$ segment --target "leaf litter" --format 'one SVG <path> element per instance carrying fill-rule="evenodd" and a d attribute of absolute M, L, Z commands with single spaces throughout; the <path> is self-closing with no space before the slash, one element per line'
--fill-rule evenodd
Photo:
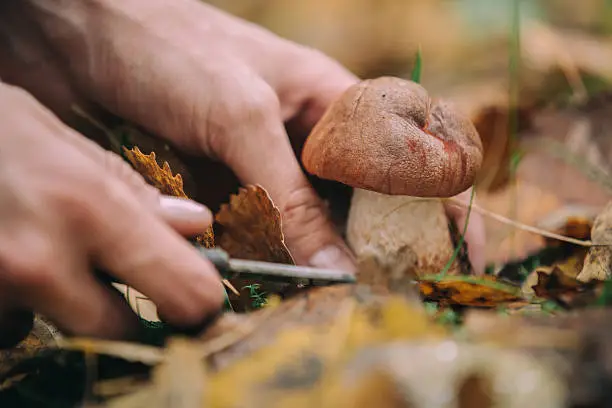
<path fill-rule="evenodd" d="M 428 406 L 435 390 L 445 384 L 453 391 L 449 401 L 476 401 L 473 406 L 491 406 L 495 402 L 517 407 L 526 398 L 549 403 L 567 398 L 562 376 L 556 374 L 552 360 L 530 353 L 537 341 L 513 340 L 521 330 L 550 338 L 549 347 L 577 353 L 580 348 L 574 334 L 561 330 L 554 331 L 517 319 L 513 330 L 504 329 L 498 317 L 493 319 L 488 332 L 474 332 L 472 314 L 476 310 L 491 310 L 487 316 L 500 316 L 497 309 L 540 304 L 544 300 L 551 301 L 568 310 L 588 303 L 575 301 L 580 295 L 588 294 L 589 302 L 602 293 L 603 283 L 583 282 L 576 279 L 593 248 L 575 246 L 571 257 L 535 269 L 523 285 L 493 276 L 411 276 L 413 284 L 399 289 L 394 281 L 380 281 L 374 287 L 367 283 L 311 289 L 295 293 L 285 300 L 261 304 L 259 309 L 245 313 L 227 312 L 198 339 L 167 338 L 165 347 L 87 339 L 66 339 L 60 342 L 55 358 L 63 353 L 95 355 L 99 362 L 108 359 L 152 367 L 145 377 L 128 369 L 111 378 L 99 378 L 87 391 L 90 406 L 126 407 L 265 406 L 338 406 L 340 400 L 348 406 L 366 406 L 373 396 L 357 389 L 385 392 L 376 398 L 380 406 Z M 284 243 L 280 214 L 262 186 L 244 186 L 214 216 L 221 232 L 215 242 L 233 256 L 274 262 L 294 263 Z M 184 197 L 180 175 L 173 175 L 167 163 L 159 168 L 154 153 L 145 156 L 136 146 L 126 156 L 147 181 L 165 193 Z M 491 378 L 513 378 L 521 375 L 522 369 L 536 372 L 547 381 L 538 388 L 508 394 L 492 388 Z M 41 357 L 36 353 L 15 366 L 3 377 L 4 393 L 24 386 L 35 373 L 22 374 L 23 364 Z M 448 309 L 459 315 L 463 324 L 445 325 L 431 319 L 421 301 L 436 304 L 438 318 Z M 587 240 L 584 221 L 568 218 L 560 231 Z M 418 378 L 437 376 L 426 391 L 417 388 Z M 606 229 L 607 218 L 600 215 L 592 231 Z M 414 362 L 401 367 L 393 362 L 395 358 Z M 417 351 L 430 357 L 409 357 Z M 55 371 L 61 361 L 50 363 Z M 357 381 L 359 388 L 348 385 Z M 425 367 L 418 361 L 429 362 Z"/>

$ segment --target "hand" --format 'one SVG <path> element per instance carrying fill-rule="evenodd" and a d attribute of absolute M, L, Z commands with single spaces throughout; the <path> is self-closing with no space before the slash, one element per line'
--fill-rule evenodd
<path fill-rule="evenodd" d="M 44 39 L 52 45 L 55 56 L 46 55 L 47 66 L 68 83 L 61 95 L 82 96 L 168 140 L 186 151 L 215 158 L 227 164 L 244 184 L 257 183 L 266 188 L 281 211 L 286 241 L 297 263 L 353 270 L 354 264 L 350 252 L 329 221 L 321 201 L 302 172 L 283 124 L 291 119 L 303 137 L 318 120 L 331 102 L 358 79 L 339 64 L 318 52 L 284 40 L 261 28 L 228 15 L 196 0 L 88 0 L 77 2 L 66 0 L 28 0 L 29 7 L 26 13 L 42 31 Z M 58 102 L 56 110 L 61 111 L 66 101 L 44 93 L 50 103 Z M 26 45 L 33 48 L 39 39 L 26 32 L 31 37 Z M 26 7 L 15 1 L 11 8 Z M 300 140 L 292 140 L 299 150 Z"/>
<path fill-rule="evenodd" d="M 180 327 L 200 323 L 210 313 L 220 309 L 224 296 L 219 277 L 212 264 L 202 258 L 179 233 L 193 235 L 205 229 L 213 221 L 209 210 L 193 201 L 161 196 L 119 157 L 104 150 L 64 125 L 25 91 L 0 83 L 0 168 L 0 322 L 2 343 L 12 334 L 6 322 L 15 322 L 14 316 L 21 316 L 23 311 L 35 311 L 51 318 L 65 333 L 116 338 L 129 336 L 137 326 L 136 316 L 117 291 L 100 283 L 91 272 L 97 265 L 151 298 L 167 321 Z"/>

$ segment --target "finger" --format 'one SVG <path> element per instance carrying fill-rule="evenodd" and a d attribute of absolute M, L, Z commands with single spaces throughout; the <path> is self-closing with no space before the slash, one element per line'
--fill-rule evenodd
<path fill-rule="evenodd" d="M 166 196 L 161 195 L 158 189 L 147 183 L 142 176 L 137 172 L 117 154 L 105 150 L 95 143 L 69 128 L 64 127 L 55 123 L 53 126 L 56 132 L 77 148 L 83 153 L 102 166 L 104 173 L 125 184 L 130 191 L 144 207 L 155 212 L 176 231 L 185 236 L 200 234 L 212 224 L 213 220 L 210 210 L 204 206 L 190 199 Z"/>
<path fill-rule="evenodd" d="M 212 264 L 200 256 L 196 249 L 174 231 L 153 212 L 144 210 L 139 203 L 122 184 L 101 180 L 99 186 L 104 193 L 98 197 L 98 204 L 92 209 L 87 230 L 84 234 L 97 262 L 107 271 L 150 298 L 157 306 L 160 314 L 166 317 L 169 323 L 179 326 L 187 326 L 200 323 L 201 320 L 220 309 L 224 299 L 224 294 L 219 275 Z"/>
<path fill-rule="evenodd" d="M 206 207 L 192 200 L 177 197 L 165 196 L 161 195 L 159 199 L 156 209 L 163 220 L 176 231 L 184 236 L 192 236 L 200 234 L 212 225 L 213 221 L 213 217 L 211 211 Z"/>
<path fill-rule="evenodd" d="M 131 196 L 135 197 L 145 210 L 151 210 L 158 215 L 167 223 L 178 232 L 185 235 L 194 235 L 202 232 L 212 224 L 212 215 L 206 207 L 188 199 L 174 199 L 161 196 L 158 190 L 145 182 L 143 177 L 117 155 L 102 148 L 92 141 L 86 138 L 63 124 L 47 109 L 41 106 L 30 96 L 19 93 L 22 102 L 30 106 L 30 114 L 44 124 L 50 133 L 58 137 L 99 165 L 100 171 L 99 177 L 103 175 L 108 178 L 112 178 L 125 185 Z"/>
<path fill-rule="evenodd" d="M 261 88 L 259 98 L 241 112 L 234 112 L 228 119 L 227 125 L 221 129 L 224 133 L 217 139 L 223 141 L 211 147 L 219 156 L 236 174 L 243 184 L 260 184 L 266 189 L 281 212 L 284 232 L 287 244 L 297 263 L 330 268 L 337 268 L 352 272 L 356 269 L 350 252 L 339 235 L 335 232 L 322 201 L 308 182 L 298 163 L 282 123 L 277 99 L 272 90 Z M 242 102 L 250 100 L 246 97 Z"/>
<path fill-rule="evenodd" d="M 465 232 L 464 238 L 467 245 L 469 259 L 475 274 L 480 275 L 484 274 L 486 265 L 485 250 L 486 235 L 483 216 L 475 211 L 470 211 L 467 207 L 447 201 L 445 201 L 445 209 L 447 214 L 455 223 L 462 233 L 469 213 L 469 218 L 467 228 Z M 471 193 L 471 189 L 455 197 L 468 204 Z"/>
<path fill-rule="evenodd" d="M 54 225 L 51 232 L 40 230 L 27 225 L 16 225 L 6 232 L 11 236 L 9 240 L 3 239 L 1 256 L 3 265 L 3 285 L 9 292 L 2 299 L 13 307 L 2 310 L 34 310 L 44 315 L 54 322 L 60 329 L 68 334 L 77 334 L 87 336 L 113 338 L 130 338 L 138 326 L 136 317 L 118 293 L 97 281 L 91 272 L 87 257 L 78 243 L 67 238 L 67 233 L 59 223 Z M 28 256 L 22 256 L 25 247 Z"/>
<path fill-rule="evenodd" d="M 31 309 L 40 311 L 49 319 L 54 322 L 61 331 L 69 335 L 74 335 L 112 339 L 133 339 L 137 337 L 140 328 L 138 318 L 118 291 L 96 280 L 88 265 L 84 264 L 79 270 L 69 271 L 54 271 L 55 276 L 48 279 L 39 279 L 46 285 L 32 285 L 27 288 L 27 304 Z"/>
<path fill-rule="evenodd" d="M 147 183 L 141 175 L 137 172 L 117 154 L 104 150 L 94 143 L 70 130 L 75 136 L 76 142 L 103 166 L 105 173 L 116 178 L 120 182 L 124 183 L 141 204 L 159 215 L 165 222 L 182 235 L 189 236 L 200 234 L 212 224 L 212 214 L 208 208 L 192 200 L 185 198 L 161 195 L 158 189 Z"/>
<path fill-rule="evenodd" d="M 284 130 L 276 93 L 250 70 L 240 66 L 240 61 L 231 59 L 224 53 L 218 53 L 224 61 L 197 63 L 203 56 L 192 49 L 174 46 L 175 37 L 162 35 L 167 41 L 153 43 L 145 31 L 134 30 L 129 42 L 107 44 L 115 50 L 111 59 L 101 59 L 91 66 L 96 66 L 96 76 L 81 72 L 81 80 L 87 84 L 93 98 L 114 113 L 144 126 L 153 133 L 165 137 L 180 147 L 197 148 L 209 154 L 218 154 L 234 171 L 243 183 L 258 183 L 267 189 L 281 210 L 287 243 L 297 262 L 352 270 L 350 253 L 325 216 L 323 205 L 307 182 L 291 149 Z M 139 66 L 150 71 L 135 70 L 131 61 L 134 51 L 138 53 Z M 214 144 L 213 138 L 225 144 L 226 149 L 208 148 Z M 143 99 L 154 101 L 154 105 L 143 104 Z M 142 88 L 143 79 L 147 79 L 147 86 Z M 161 45 L 164 58 L 159 58 Z"/>

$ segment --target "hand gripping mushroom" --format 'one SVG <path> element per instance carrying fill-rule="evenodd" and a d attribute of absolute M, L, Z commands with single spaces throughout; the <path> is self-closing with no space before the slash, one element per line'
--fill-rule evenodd
<path fill-rule="evenodd" d="M 473 182 L 482 162 L 482 145 L 477 131 L 468 118 L 455 110 L 447 102 L 431 99 L 423 87 L 411 81 L 390 77 L 362 81 L 351 87 L 329 107 L 306 140 L 302 154 L 302 160 L 307 171 L 321 178 L 335 180 L 354 187 L 347 223 L 346 237 L 359 262 L 371 258 L 383 265 L 402 266 L 403 272 L 419 276 L 440 272 L 451 257 L 454 250 L 441 197 L 454 196 L 468 189 Z M 458 265 L 455 261 L 448 273 L 458 273 Z"/>

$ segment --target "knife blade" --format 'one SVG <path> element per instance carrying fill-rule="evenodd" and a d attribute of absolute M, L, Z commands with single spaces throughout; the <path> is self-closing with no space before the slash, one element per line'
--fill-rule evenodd
<path fill-rule="evenodd" d="M 208 249 L 206 248 L 200 248 L 200 253 L 213 263 L 224 279 L 242 278 L 269 281 L 275 281 L 279 282 L 318 286 L 339 283 L 355 283 L 356 279 L 354 275 L 339 270 L 318 268 L 260 261 L 230 258 L 228 254 L 224 250 L 217 248 Z"/>
<path fill-rule="evenodd" d="M 233 279 L 237 278 L 285 283 L 289 283 L 306 286 L 321 286 L 344 283 L 355 283 L 356 279 L 354 275 L 340 270 L 319 268 L 242 259 L 231 258 L 226 251 L 219 248 L 209 248 L 197 247 L 201 255 L 209 260 L 216 268 L 224 279 Z M 105 273 L 98 271 L 99 277 L 106 282 L 123 284 L 124 282 Z"/>

